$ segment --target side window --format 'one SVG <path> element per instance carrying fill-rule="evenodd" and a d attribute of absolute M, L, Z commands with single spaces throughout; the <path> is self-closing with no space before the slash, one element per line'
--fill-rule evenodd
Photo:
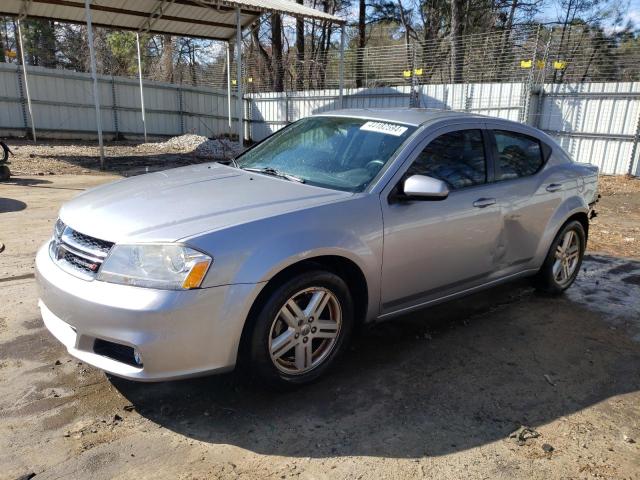
<path fill-rule="evenodd" d="M 486 183 L 486 161 L 482 131 L 478 130 L 460 130 L 441 135 L 428 144 L 408 170 L 409 175 L 417 174 L 429 176 L 444 181 L 451 190 Z"/>
<path fill-rule="evenodd" d="M 498 157 L 498 170 L 496 180 L 507 180 L 532 175 L 539 171 L 543 165 L 543 154 L 540 143 L 537 139 L 521 134 L 507 131 L 495 130 L 494 134 L 496 142 Z"/>

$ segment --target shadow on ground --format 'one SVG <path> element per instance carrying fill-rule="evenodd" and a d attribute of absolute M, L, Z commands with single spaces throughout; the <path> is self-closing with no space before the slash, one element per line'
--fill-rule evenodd
<path fill-rule="evenodd" d="M 27 186 L 36 186 L 52 184 L 53 183 L 49 180 L 33 178 L 23 178 L 12 176 L 10 179 L 2 182 L 1 185 Z"/>
<path fill-rule="evenodd" d="M 15 199 L 7 198 L 0 197 L 0 213 L 5 213 L 21 211 L 27 208 L 27 204 L 26 203 Z"/>
<path fill-rule="evenodd" d="M 335 371 L 327 378 L 314 385 L 288 393 L 266 392 L 233 374 L 178 382 L 142 384 L 111 378 L 113 384 L 143 416 L 167 428 L 194 439 L 217 444 L 232 444 L 262 454 L 307 457 L 351 456 L 356 455 L 406 458 L 443 455 L 504 439 L 520 425 L 539 426 L 611 397 L 640 389 L 640 344 L 631 338 L 636 327 L 625 317 L 607 314 L 607 305 L 593 305 L 580 299 L 580 288 L 592 288 L 593 275 L 610 284 L 621 285 L 626 277 L 640 273 L 640 262 L 621 260 L 626 266 L 621 273 L 619 260 L 593 256 L 586 261 L 573 296 L 553 298 L 538 295 L 524 282 L 507 285 L 379 325 L 363 332 Z M 640 297 L 640 285 L 625 283 L 625 295 Z M 628 298 L 611 295 L 608 302 L 626 302 Z"/>

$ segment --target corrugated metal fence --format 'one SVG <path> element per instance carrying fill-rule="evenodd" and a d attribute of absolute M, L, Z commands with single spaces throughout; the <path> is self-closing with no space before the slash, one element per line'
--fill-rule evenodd
<path fill-rule="evenodd" d="M 55 137 L 82 138 L 84 134 L 94 139 L 96 130 L 96 123 L 90 74 L 28 66 L 28 77 L 35 125 L 38 133 Z M 144 82 L 144 92 L 148 135 L 178 135 L 184 133 L 195 133 L 209 137 L 237 131 L 228 127 L 227 91 L 149 81 Z M 124 135 L 134 136 L 143 135 L 143 126 L 141 118 L 139 85 L 137 80 L 120 77 L 99 76 L 100 100 L 104 135 L 115 137 Z M 22 133 L 30 128 L 26 107 L 21 66 L 0 63 L 0 134 Z M 231 102 L 232 119 L 235 115 L 235 101 Z"/>
<path fill-rule="evenodd" d="M 640 109 L 640 82 L 606 82 L 547 84 L 538 85 L 526 82 L 404 85 L 396 87 L 345 89 L 342 108 L 367 108 L 420 106 L 426 108 L 467 111 L 529 123 L 553 135 L 574 158 L 599 165 L 603 173 L 640 175 L 638 140 Z M 235 126 L 229 129 L 226 91 L 149 81 L 144 83 L 148 135 L 162 136 L 195 133 L 209 137 L 235 132 Z M 83 73 L 28 67 L 29 80 L 37 131 L 58 138 L 95 138 L 95 120 L 90 75 Z M 245 96 L 245 117 L 247 136 L 253 140 L 260 140 L 288 123 L 309 115 L 341 108 L 338 89 L 292 92 L 251 93 Z M 119 77 L 100 76 L 102 123 L 106 134 L 110 136 L 140 136 L 143 132 L 138 84 L 136 80 Z M 0 135 L 22 135 L 30 129 L 21 71 L 17 65 L 0 64 Z M 231 112 L 234 119 L 236 102 L 231 101 Z"/>
<path fill-rule="evenodd" d="M 575 159 L 598 165 L 603 173 L 640 175 L 638 140 L 638 120 L 640 116 L 640 82 L 619 82 L 556 84 L 545 84 L 536 88 L 527 83 L 513 83 L 435 84 L 364 89 L 345 89 L 342 103 L 344 108 L 373 108 L 417 106 L 425 108 L 465 111 L 523 122 L 540 128 L 556 138 Z M 312 114 L 341 108 L 337 89 L 298 92 L 256 93 L 246 95 L 250 135 L 253 140 L 260 140 L 288 123 Z"/>
<path fill-rule="evenodd" d="M 612 174 L 632 174 L 640 177 L 640 163 L 638 159 L 638 132 L 640 113 L 640 82 L 609 82 L 603 83 L 546 84 L 537 100 L 540 110 L 533 115 L 532 124 L 553 136 L 577 160 L 597 164 L 603 173 Z"/>

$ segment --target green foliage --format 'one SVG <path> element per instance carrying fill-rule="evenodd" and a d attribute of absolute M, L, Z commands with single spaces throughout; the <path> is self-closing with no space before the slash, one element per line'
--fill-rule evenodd
<path fill-rule="evenodd" d="M 26 55 L 30 64 L 40 66 L 52 68 L 56 66 L 56 48 L 55 23 L 50 20 L 35 20 L 27 19 L 22 24 L 24 46 Z"/>
<path fill-rule="evenodd" d="M 138 74 L 137 57 L 136 34 L 132 32 L 111 32 L 107 34 L 106 41 L 111 57 L 111 63 L 112 74 L 129 75 L 134 75 Z M 149 39 L 147 35 L 142 35 L 140 39 L 141 47 L 141 53 L 145 51 L 144 47 Z M 142 68 L 144 73 L 147 62 L 147 57 L 142 54 Z"/>

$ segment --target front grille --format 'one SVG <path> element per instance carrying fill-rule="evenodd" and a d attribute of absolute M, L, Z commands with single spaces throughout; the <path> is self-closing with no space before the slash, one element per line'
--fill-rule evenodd
<path fill-rule="evenodd" d="M 72 238 L 79 244 L 86 247 L 90 250 L 98 250 L 106 254 L 108 254 L 114 243 L 102 240 L 86 235 L 72 229 L 71 234 Z"/>
<path fill-rule="evenodd" d="M 68 226 L 64 226 L 61 231 L 61 234 L 56 233 L 51 243 L 50 253 L 52 257 L 58 264 L 62 268 L 69 273 L 84 279 L 89 280 L 93 279 L 113 246 L 113 243 L 86 235 L 74 230 Z"/>
<path fill-rule="evenodd" d="M 94 269 L 90 268 L 89 264 L 85 263 L 81 257 L 75 254 L 69 252 L 65 252 L 61 260 L 62 260 L 74 268 L 87 274 L 93 275 L 96 273 Z"/>

